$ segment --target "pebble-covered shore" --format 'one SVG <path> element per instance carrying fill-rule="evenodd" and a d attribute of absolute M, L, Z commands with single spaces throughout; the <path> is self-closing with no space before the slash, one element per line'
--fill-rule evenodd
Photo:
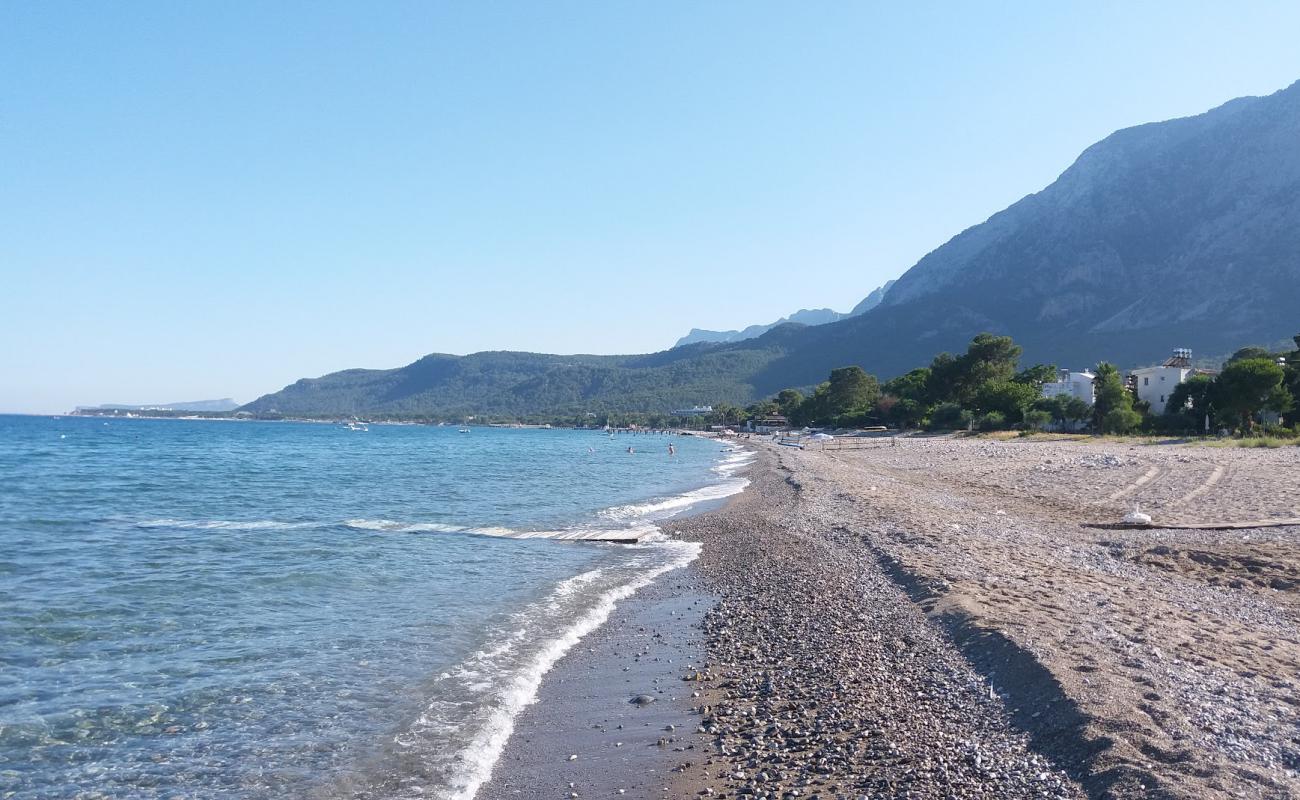
<path fill-rule="evenodd" d="M 1084 522 L 1113 520 L 1138 501 L 1164 520 L 1262 519 L 1300 512 L 1300 451 L 1258 452 L 1180 446 L 920 439 L 889 442 L 859 452 L 805 452 L 762 445 L 749 490 L 725 509 L 669 525 L 675 535 L 705 543 L 692 570 L 721 601 L 705 618 L 707 662 L 680 676 L 698 688 L 697 760 L 681 771 L 668 796 L 872 798 L 1079 797 L 1115 798 L 1300 797 L 1300 676 L 1299 529 L 1121 531 L 1084 527 Z"/>
<path fill-rule="evenodd" d="M 705 620 L 709 664 L 682 677 L 703 687 L 699 730 L 713 755 L 682 778 L 681 792 L 718 797 L 1070 798 L 1083 796 L 1078 785 L 1029 746 L 1028 737 L 1012 727 L 1002 701 L 990 684 L 970 667 L 848 528 L 833 496 L 806 492 L 796 475 L 772 465 L 773 456 L 765 453 L 747 493 L 724 511 L 675 524 L 675 534 L 706 543 L 697 569 L 724 600 Z"/>

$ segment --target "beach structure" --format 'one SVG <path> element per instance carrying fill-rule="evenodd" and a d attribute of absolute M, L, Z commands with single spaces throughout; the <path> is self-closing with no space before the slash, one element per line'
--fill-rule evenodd
<path fill-rule="evenodd" d="M 1057 381 L 1044 384 L 1042 388 L 1043 397 L 1049 399 L 1059 396 L 1075 397 L 1091 405 L 1095 403 L 1095 395 L 1094 382 L 1096 375 L 1086 370 L 1077 372 L 1066 369 L 1060 369 Z"/>
<path fill-rule="evenodd" d="M 677 409 L 670 412 L 671 415 L 681 417 L 690 417 L 703 416 L 713 412 L 713 407 L 710 405 L 697 405 L 690 408 Z"/>
<path fill-rule="evenodd" d="M 1156 413 L 1163 412 L 1169 397 L 1176 386 L 1182 383 L 1195 372 L 1191 362 L 1192 352 L 1189 348 L 1178 348 L 1173 351 L 1173 355 L 1159 366 L 1149 367 L 1131 370 L 1129 374 L 1130 380 L 1139 400 L 1147 402 Z"/>
<path fill-rule="evenodd" d="M 789 427 L 789 421 L 784 415 L 778 414 L 770 414 L 749 421 L 747 426 L 750 431 L 762 434 L 767 434 L 782 431 Z"/>

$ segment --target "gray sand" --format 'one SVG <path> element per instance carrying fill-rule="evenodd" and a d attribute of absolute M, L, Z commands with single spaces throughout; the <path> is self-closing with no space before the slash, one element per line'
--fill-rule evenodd
<path fill-rule="evenodd" d="M 1300 448 L 1264 451 L 1113 442 L 936 438 L 886 440 L 856 451 L 804 451 L 760 445 L 750 489 L 721 509 L 664 526 L 674 535 L 704 543 L 701 559 L 620 606 L 612 622 L 562 661 L 543 686 L 543 701 L 526 712 L 485 797 L 627 797 L 1016 798 L 1300 798 L 1300 527 L 1224 531 L 1096 529 L 1080 523 L 1115 521 L 1136 502 L 1164 522 L 1245 521 L 1300 515 Z M 700 622 L 696 605 L 685 623 L 664 611 L 684 585 L 717 598 Z M 653 722 L 625 702 L 649 684 L 680 699 L 651 705 Z M 657 743 L 669 723 L 679 741 Z M 610 750 L 612 731 L 625 746 Z"/>
<path fill-rule="evenodd" d="M 697 744 L 682 738 L 699 723 L 691 713 L 693 687 L 680 679 L 681 669 L 702 659 L 703 643 L 698 625 L 716 600 L 692 587 L 688 570 L 674 571 L 619 605 L 607 623 L 568 653 L 545 678 L 537 701 L 520 715 L 510 742 L 489 783 L 476 796 L 484 800 L 581 797 L 619 797 L 640 798 L 673 796 L 665 791 L 673 769 L 684 762 L 701 760 Z M 628 700 L 642 694 L 654 697 L 656 701 L 639 707 Z"/>

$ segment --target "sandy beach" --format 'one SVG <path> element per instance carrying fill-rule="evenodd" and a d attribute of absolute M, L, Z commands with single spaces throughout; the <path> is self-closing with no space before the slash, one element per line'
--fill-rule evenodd
<path fill-rule="evenodd" d="M 1300 516 L 1300 448 L 1262 450 L 1103 441 L 1004 440 L 904 437 L 849 451 L 803 451 L 760 444 L 749 489 L 724 508 L 666 525 L 674 535 L 704 543 L 701 558 L 620 607 L 610 625 L 577 648 L 547 678 L 541 702 L 524 714 L 485 797 L 617 796 L 648 797 L 954 797 L 1300 797 L 1300 527 L 1108 529 L 1137 503 L 1159 523 L 1182 525 L 1291 519 Z M 635 726 L 643 709 L 627 702 L 650 686 L 668 695 L 640 725 L 643 741 L 634 759 L 604 740 Z"/>

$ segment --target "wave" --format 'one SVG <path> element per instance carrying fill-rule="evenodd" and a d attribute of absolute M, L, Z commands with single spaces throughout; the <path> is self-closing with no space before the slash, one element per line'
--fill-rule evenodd
<path fill-rule="evenodd" d="M 548 530 L 515 529 L 497 526 L 461 526 L 430 522 L 403 522 L 383 519 L 377 520 L 353 519 L 344 521 L 344 525 L 353 529 L 395 533 L 415 533 L 428 532 L 457 533 L 500 538 L 525 539 L 585 540 L 611 538 L 637 538 L 657 530 L 650 526 L 625 526 L 616 528 L 585 526 L 580 525 L 562 529 Z"/>
<path fill-rule="evenodd" d="M 741 492 L 748 486 L 749 480 L 736 475 L 753 461 L 755 454 L 749 451 L 737 449 L 729 453 L 712 471 L 725 477 L 723 481 L 666 498 L 660 498 L 644 502 L 611 507 L 600 512 L 601 517 L 622 522 L 640 519 L 662 519 L 674 516 L 703 503 L 718 501 Z"/>
<path fill-rule="evenodd" d="M 454 533 L 518 539 L 544 538 L 562 540 L 643 539 L 657 531 L 652 521 L 672 517 L 702 503 L 715 502 L 743 491 L 750 481 L 737 475 L 756 458 L 753 452 L 739 448 L 729 448 L 719 463 L 711 469 L 723 478 L 720 482 L 671 496 L 611 507 L 598 512 L 597 519 L 611 524 L 582 524 L 560 529 L 544 530 L 516 529 L 499 526 L 468 526 L 437 522 L 355 518 L 339 522 L 259 520 L 189 520 L 168 518 L 152 519 L 134 522 L 137 528 L 172 528 L 202 530 L 292 530 L 317 529 L 340 525 L 356 530 L 390 533 Z"/>
<path fill-rule="evenodd" d="M 451 533 L 464 532 L 469 530 L 461 526 L 432 522 L 404 522 L 386 519 L 350 519 L 342 521 L 342 525 L 353 529 L 384 532 L 405 533 L 432 532 L 446 532 Z"/>
<path fill-rule="evenodd" d="M 438 696 L 412 725 L 393 740 L 400 747 L 409 751 L 437 773 L 441 787 L 431 795 L 440 800 L 470 800 L 489 778 L 514 728 L 517 715 L 535 701 L 543 677 L 571 648 L 604 623 L 620 602 L 669 571 L 686 566 L 700 554 L 700 544 L 666 539 L 627 548 L 636 554 L 626 566 L 594 569 L 559 583 L 547 596 L 516 613 L 503 633 L 455 668 L 440 675 Z M 468 700 L 478 708 L 468 721 L 460 718 Z M 449 736 L 463 742 L 448 752 L 443 745 Z M 396 797 L 426 797 L 425 793 L 400 794 Z"/>
<path fill-rule="evenodd" d="M 320 522 L 294 522 L 270 520 L 187 520 L 164 518 L 139 521 L 134 524 L 140 528 L 171 528 L 205 530 L 281 530 L 306 529 L 324 527 Z"/>

